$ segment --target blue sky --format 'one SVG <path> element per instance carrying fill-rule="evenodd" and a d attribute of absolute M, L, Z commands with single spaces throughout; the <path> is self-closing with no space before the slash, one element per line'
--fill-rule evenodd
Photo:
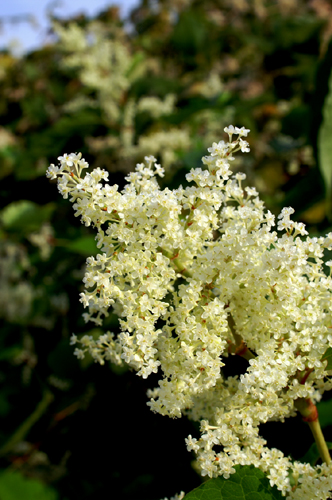
<path fill-rule="evenodd" d="M 0 50 L 14 42 L 14 52 L 20 53 L 37 48 L 47 41 L 47 30 L 48 22 L 46 13 L 47 7 L 53 6 L 54 13 L 60 17 L 68 17 L 82 12 L 91 17 L 92 17 L 102 10 L 111 5 L 119 5 L 122 16 L 127 15 L 130 10 L 139 3 L 139 0 L 63 0 L 59 1 L 43 0 L 0 0 Z M 25 15 L 33 16 L 35 22 L 35 26 L 27 21 L 23 22 L 12 22 L 14 18 Z"/>

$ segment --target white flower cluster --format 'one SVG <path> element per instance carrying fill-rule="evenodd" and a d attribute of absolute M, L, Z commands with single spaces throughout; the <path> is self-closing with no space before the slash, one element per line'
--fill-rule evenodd
<path fill-rule="evenodd" d="M 95 97 L 78 95 L 72 100 L 64 104 L 63 108 L 66 112 L 73 113 L 84 107 L 96 108 L 100 107 L 102 116 L 108 128 L 119 131 L 119 135 L 111 135 L 99 138 L 90 138 L 86 140 L 92 149 L 113 147 L 121 158 L 139 158 L 146 154 L 160 154 L 165 169 L 176 159 L 175 150 L 188 150 L 190 146 L 190 131 L 183 127 L 168 127 L 162 130 L 149 131 L 146 135 L 140 135 L 136 144 L 135 134 L 135 120 L 137 115 L 142 112 L 148 113 L 153 121 L 162 115 L 171 115 L 175 110 L 176 95 L 172 94 L 167 94 L 164 99 L 155 96 L 145 95 L 137 99 L 127 98 L 128 89 L 140 78 L 148 75 L 149 62 L 142 53 L 131 54 L 127 43 L 125 34 L 121 29 L 114 26 L 106 28 L 102 23 L 96 21 L 83 28 L 74 23 L 69 23 L 66 27 L 54 22 L 54 29 L 59 38 L 60 46 L 65 54 L 61 63 L 65 68 L 73 68 L 84 87 L 92 90 Z"/>
<path fill-rule="evenodd" d="M 79 358 L 89 351 L 96 361 L 125 362 L 145 378 L 160 369 L 162 377 L 157 388 L 149 392 L 152 411 L 178 418 L 184 413 L 201 422 L 201 438 L 188 436 L 187 449 L 196 451 L 202 475 L 230 477 L 236 464 L 258 466 L 288 499 L 326 499 L 332 484 L 332 465 L 312 466 L 292 461 L 276 449 L 269 449 L 259 434 L 259 425 L 270 420 L 282 420 L 296 414 L 296 401 L 319 401 L 323 392 L 332 387 L 324 354 L 332 344 L 331 278 L 323 271 L 323 252 L 332 249 L 332 233 L 320 238 L 310 238 L 303 225 L 291 220 L 292 209 L 285 207 L 278 219 L 277 231 L 273 230 L 274 216 L 266 210 L 255 189 L 241 186 L 244 174 L 231 174 L 230 165 L 236 151 L 248 152 L 247 129 L 230 126 L 225 128 L 230 141 L 214 143 L 202 161 L 206 169 L 192 169 L 186 180 L 195 184 L 171 190 L 158 187 L 156 175 L 163 175 L 163 170 L 150 155 L 125 179 L 129 182 L 120 193 L 118 187 L 105 184 L 109 173 L 98 168 L 81 179 L 81 172 L 87 165 L 81 155 L 72 154 L 59 157 L 60 167 L 50 166 L 47 173 L 49 178 L 58 178 L 58 189 L 65 198 L 70 196 L 76 214 L 86 226 L 93 225 L 97 230 L 98 256 L 88 258 L 81 301 L 88 310 L 84 315 L 86 321 L 93 321 L 99 326 L 112 306 L 119 317 L 122 331 L 117 337 L 109 331 L 97 340 L 86 336 L 79 340 L 74 334 L 71 342 L 80 344 L 75 352 Z M 222 369 L 228 357 L 237 354 L 248 360 L 248 369 L 244 375 L 225 378 Z"/>
<path fill-rule="evenodd" d="M 161 99 L 154 96 L 143 97 L 138 101 L 137 110 L 141 112 L 148 112 L 154 118 L 156 118 L 166 114 L 170 114 L 174 112 L 176 96 L 173 94 L 167 94 L 164 100 Z"/>
<path fill-rule="evenodd" d="M 182 490 L 179 494 L 175 494 L 174 496 L 169 499 L 171 500 L 182 500 L 184 498 L 185 494 Z M 168 500 L 167 496 L 166 498 L 165 496 L 164 500 Z"/>
<path fill-rule="evenodd" d="M 136 84 L 151 77 L 164 78 L 162 65 L 155 59 L 140 51 L 132 51 L 125 31 L 116 24 L 107 24 L 97 21 L 92 21 L 83 27 L 72 21 L 65 26 L 54 21 L 53 28 L 59 39 L 59 46 L 64 53 L 59 62 L 65 70 L 72 69 L 82 85 L 83 93 L 76 93 L 72 100 L 63 104 L 62 110 L 68 113 L 76 113 L 83 108 L 99 109 L 101 120 L 112 133 L 105 136 L 95 137 L 86 137 L 86 141 L 91 151 L 95 153 L 113 149 L 113 163 L 118 161 L 124 171 L 128 171 L 124 159 L 133 164 L 145 155 L 154 155 L 159 157 L 166 171 L 177 159 L 178 151 L 185 152 L 196 146 L 197 142 L 208 145 L 218 137 L 222 128 L 220 120 L 225 124 L 232 120 L 234 112 L 233 107 L 225 104 L 221 116 L 220 111 L 213 108 L 209 109 L 196 110 L 191 117 L 191 125 L 181 123 L 175 126 L 172 119 L 159 121 L 160 117 L 170 117 L 178 112 L 176 94 L 168 93 L 162 97 L 152 94 L 136 96 Z M 223 91 L 223 85 L 218 72 L 212 71 L 198 85 L 183 81 L 188 96 L 203 96 L 209 99 L 214 98 Z M 137 129 L 137 124 L 140 120 L 139 115 L 143 112 L 147 114 L 149 126 L 143 131 Z M 204 136 L 197 139 L 202 134 L 197 131 L 204 131 Z"/>

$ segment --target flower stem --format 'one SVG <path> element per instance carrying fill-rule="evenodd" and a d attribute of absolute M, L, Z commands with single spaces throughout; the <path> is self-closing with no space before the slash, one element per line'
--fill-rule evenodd
<path fill-rule="evenodd" d="M 316 420 L 312 422 L 308 422 L 308 424 L 314 437 L 320 456 L 323 462 L 327 463 L 328 465 L 331 461 L 331 457 L 323 434 L 321 428 L 318 417 L 317 420 Z"/>
<path fill-rule="evenodd" d="M 328 464 L 331 462 L 331 457 L 323 434 L 320 425 L 318 415 L 317 407 L 313 403 L 310 398 L 298 398 L 294 403 L 296 408 L 298 409 L 302 416 L 304 421 L 308 423 L 316 443 L 322 461 Z"/>

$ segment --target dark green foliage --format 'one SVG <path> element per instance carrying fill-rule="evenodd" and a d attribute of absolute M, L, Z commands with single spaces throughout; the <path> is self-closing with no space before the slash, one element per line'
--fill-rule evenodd
<path fill-rule="evenodd" d="M 231 475 L 227 480 L 221 477 L 209 480 L 185 496 L 183 500 L 281 500 L 283 497 L 276 487 L 271 487 L 269 482 L 262 471 L 252 466 L 235 466 L 236 473 Z"/>

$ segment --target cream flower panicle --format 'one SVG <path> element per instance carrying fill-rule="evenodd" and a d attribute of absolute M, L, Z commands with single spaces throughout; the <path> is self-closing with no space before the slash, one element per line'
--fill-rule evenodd
<path fill-rule="evenodd" d="M 82 169 L 87 167 L 85 160 L 76 154 L 59 156 L 60 167 L 50 166 L 46 175 L 52 179 L 57 178 L 59 191 L 72 202 L 75 212 L 86 226 L 94 226 L 99 254 L 88 259 L 81 302 L 87 310 L 83 318 L 100 326 L 112 307 L 119 317 L 121 334 L 107 332 L 98 339 L 86 336 L 80 339 L 73 335 L 71 341 L 76 347 L 75 354 L 81 358 L 88 351 L 97 362 L 126 363 L 145 379 L 152 373 L 160 372 L 159 386 L 148 393 L 150 409 L 175 418 L 185 414 L 201 423 L 201 437 L 187 437 L 187 450 L 194 450 L 203 475 L 229 477 L 237 464 L 258 466 L 289 500 L 325 498 L 332 486 L 332 465 L 308 466 L 308 477 L 304 465 L 292 460 L 277 449 L 269 449 L 266 442 L 259 434 L 259 425 L 273 419 L 281 421 L 296 414 L 296 400 L 309 397 L 315 404 L 332 384 L 324 354 L 332 344 L 331 276 L 326 275 L 323 268 L 324 250 L 332 248 L 332 232 L 325 237 L 310 238 L 303 224 L 292 221 L 293 209 L 285 208 L 279 216 L 276 230 L 273 214 L 266 210 L 255 189 L 241 186 L 246 176 L 230 172 L 230 163 L 237 151 L 248 153 L 249 145 L 244 139 L 250 130 L 231 126 L 224 128 L 230 140 L 213 143 L 203 161 L 203 168 L 192 169 L 187 175 L 188 187 L 173 190 L 160 188 L 155 177 L 164 171 L 150 155 L 126 178 L 127 184 L 122 191 L 106 183 L 109 174 L 99 168 L 81 178 Z M 222 369 L 228 357 L 236 354 L 244 355 L 248 361 L 247 372 L 239 377 L 224 377 Z M 320 495 L 312 496 L 311 483 Z M 291 487 L 291 474 L 296 480 L 296 486 Z"/>

